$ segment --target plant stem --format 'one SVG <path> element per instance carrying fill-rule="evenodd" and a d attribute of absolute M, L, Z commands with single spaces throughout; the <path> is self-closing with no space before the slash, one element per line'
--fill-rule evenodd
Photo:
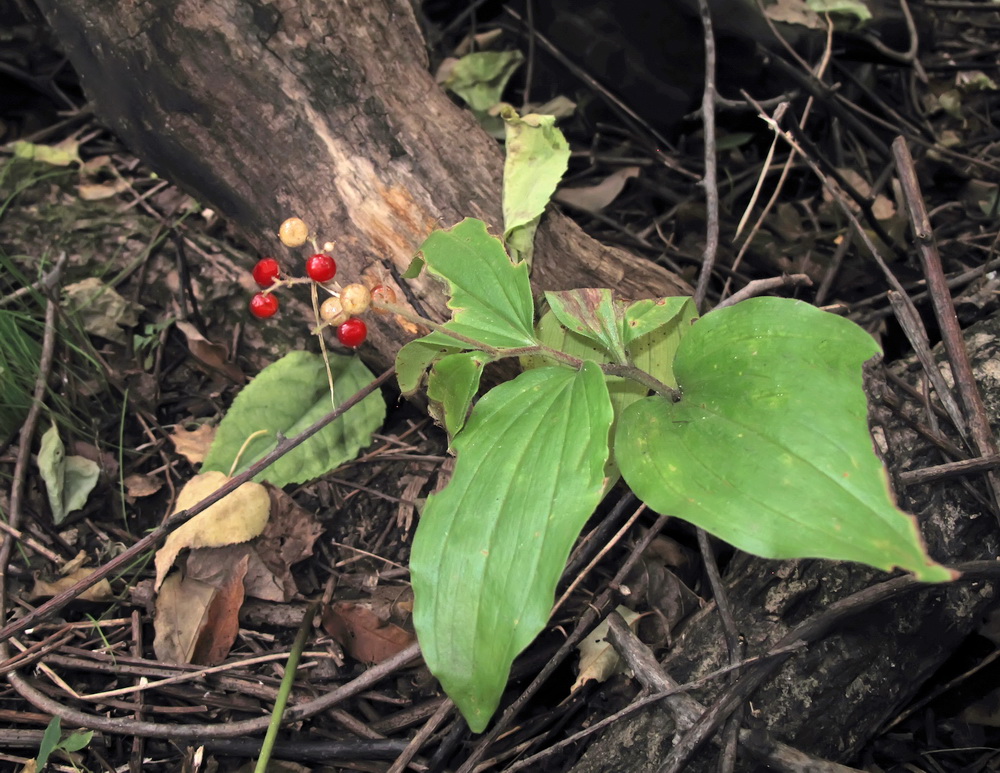
<path fill-rule="evenodd" d="M 295 679 L 295 675 L 299 660 L 309 634 L 312 628 L 312 621 L 319 606 L 318 602 L 314 602 L 308 607 L 289 655 L 285 671 L 276 699 L 267 731 L 255 769 L 255 773 L 266 773 L 268 764 L 281 723 L 286 705 Z"/>
<path fill-rule="evenodd" d="M 394 313 L 416 324 L 422 325 L 447 336 L 473 349 L 481 351 L 495 359 L 540 355 L 574 368 L 580 368 L 585 360 L 540 343 L 522 347 L 504 348 L 490 346 L 474 339 L 451 331 L 446 326 L 427 319 L 401 306 L 385 302 L 373 302 L 372 307 Z M 632 365 L 625 363 L 598 363 L 605 374 L 620 376 L 637 382 L 673 402 L 678 402 L 681 398 L 681 392 L 665 384 L 646 372 Z"/>

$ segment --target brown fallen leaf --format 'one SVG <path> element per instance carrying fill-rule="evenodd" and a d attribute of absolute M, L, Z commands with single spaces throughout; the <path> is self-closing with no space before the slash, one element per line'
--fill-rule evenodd
<path fill-rule="evenodd" d="M 270 502 L 270 517 L 267 525 L 254 547 L 264 568 L 269 572 L 270 577 L 255 567 L 252 560 L 247 580 L 247 594 L 264 600 L 289 601 L 297 592 L 297 588 L 291 573 L 291 566 L 311 556 L 315 542 L 324 530 L 313 512 L 298 505 L 290 496 L 280 489 L 267 485 Z M 273 597 L 272 587 L 281 588 L 281 597 Z"/>
<path fill-rule="evenodd" d="M 176 321 L 175 326 L 186 336 L 189 350 L 194 357 L 210 369 L 221 373 L 235 383 L 243 383 L 246 379 L 240 368 L 230 361 L 225 347 L 210 341 L 201 334 L 194 325 L 184 321 Z"/>
<path fill-rule="evenodd" d="M 243 583 L 249 559 L 245 554 L 240 560 L 227 564 L 215 563 L 218 570 L 210 582 L 184 576 L 180 573 L 173 574 L 162 583 L 156 602 L 154 650 L 159 660 L 177 663 L 193 663 L 201 665 L 217 665 L 226 658 L 238 633 L 240 608 L 244 599 Z"/>
<path fill-rule="evenodd" d="M 190 431 L 181 426 L 176 426 L 173 431 L 168 435 L 177 452 L 183 456 L 193 465 L 197 465 L 203 462 L 214 439 L 217 428 L 207 424 L 203 424 Z"/>
<path fill-rule="evenodd" d="M 270 501 L 266 488 L 260 484 L 248 482 L 173 531 L 155 555 L 156 579 L 154 587 L 158 590 L 180 551 L 186 548 L 219 547 L 246 542 L 262 533 L 268 521 Z M 211 471 L 194 477 L 184 487 L 178 496 L 175 513 L 193 506 L 227 482 L 229 478 L 221 472 Z"/>
<path fill-rule="evenodd" d="M 383 622 L 373 611 L 365 606 L 353 602 L 339 601 L 328 606 L 323 612 L 322 623 L 324 630 L 339 643 L 347 654 L 356 660 L 368 664 L 377 664 L 397 654 L 411 644 L 415 639 L 415 635 L 392 623 Z"/>
<path fill-rule="evenodd" d="M 163 480 L 139 473 L 134 473 L 125 477 L 124 482 L 127 497 L 132 498 L 139 498 L 155 494 L 163 485 Z"/>
<path fill-rule="evenodd" d="M 555 200 L 581 210 L 592 212 L 597 212 L 609 205 L 620 195 L 628 179 L 639 176 L 640 168 L 636 166 L 627 166 L 619 169 L 605 178 L 598 184 L 591 186 L 564 188 L 560 188 L 554 196 Z"/>
<path fill-rule="evenodd" d="M 76 570 L 52 582 L 45 581 L 36 579 L 28 600 L 35 600 L 54 596 L 94 573 L 95 568 L 77 568 Z M 107 579 L 102 579 L 79 595 L 78 600 L 94 602 L 104 602 L 114 600 L 114 595 L 111 586 Z"/>
<path fill-rule="evenodd" d="M 84 183 L 77 186 L 78 194 L 81 199 L 87 201 L 93 201 L 111 198 L 129 189 L 128 183 L 123 180 L 116 180 L 112 182 L 97 184 Z"/>

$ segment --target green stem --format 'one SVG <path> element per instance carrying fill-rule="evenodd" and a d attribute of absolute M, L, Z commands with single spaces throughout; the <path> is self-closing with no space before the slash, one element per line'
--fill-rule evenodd
<path fill-rule="evenodd" d="M 469 337 L 451 331 L 446 326 L 427 319 L 401 306 L 385 302 L 374 302 L 372 307 L 394 313 L 416 324 L 422 325 L 452 338 L 472 348 L 483 352 L 495 359 L 540 355 L 574 368 L 581 368 L 584 360 L 557 349 L 541 344 L 521 347 L 507 348 L 492 347 Z M 605 374 L 614 375 L 634 380 L 673 402 L 678 402 L 681 398 L 681 392 L 665 384 L 646 372 L 626 363 L 601 363 L 600 367 Z"/>
<path fill-rule="evenodd" d="M 255 767 L 254 773 L 266 773 L 269 761 L 277 736 L 295 678 L 296 669 L 307 639 L 312 627 L 313 618 L 319 606 L 319 602 L 313 602 L 307 609 L 301 625 L 288 658 L 284 675 L 278 692 L 265 738 L 262 745 L 260 754 Z"/>

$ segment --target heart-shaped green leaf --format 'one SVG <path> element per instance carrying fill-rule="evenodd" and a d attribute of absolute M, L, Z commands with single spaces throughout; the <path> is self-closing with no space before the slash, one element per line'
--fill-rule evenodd
<path fill-rule="evenodd" d="M 900 566 L 927 581 L 946 581 L 955 575 L 927 557 L 914 519 L 896 508 L 868 430 L 866 401 L 862 386 L 862 364 L 879 352 L 874 340 L 855 324 L 798 301 L 759 297 L 704 316 L 682 340 L 673 366 L 683 397 L 676 405 L 656 395 L 636 402 L 623 413 L 618 426 L 615 451 L 623 476 L 639 497 L 656 510 L 686 519 L 742 549 L 767 558 L 813 557 L 857 561 L 887 570 Z"/>
<path fill-rule="evenodd" d="M 546 625 L 553 602 L 555 588 L 572 545 L 601 497 L 612 410 L 603 375 L 596 364 L 586 362 L 579 371 L 558 367 L 532 369 L 493 389 L 477 403 L 466 425 L 453 444 L 458 457 L 451 482 L 442 492 L 429 496 L 414 538 L 410 567 L 415 597 L 414 620 L 425 662 L 460 709 L 474 732 L 483 730 L 499 703 L 513 660 Z"/>
<path fill-rule="evenodd" d="M 244 469 L 275 448 L 279 433 L 288 438 L 300 433 L 332 410 L 326 367 L 320 356 L 305 351 L 294 351 L 266 367 L 239 393 L 220 425 L 201 471 L 216 470 L 230 475 L 230 469 L 239 454 L 239 465 L 234 474 Z M 256 478 L 279 487 L 316 478 L 355 457 L 360 449 L 370 443 L 372 434 L 381 426 L 385 415 L 385 403 L 380 393 L 370 395 L 308 440 L 279 459 Z M 338 405 L 375 378 L 357 357 L 329 355 Z M 246 444 L 248 436 L 260 430 L 266 431 Z"/>
<path fill-rule="evenodd" d="M 434 231 L 425 241 L 420 251 L 429 272 L 443 279 L 448 285 L 451 296 L 447 306 L 453 310 L 453 319 L 445 325 L 446 329 L 493 347 L 517 348 L 533 344 L 534 305 L 526 265 L 512 263 L 499 240 L 489 234 L 483 221 L 467 218 L 451 229 Z"/>

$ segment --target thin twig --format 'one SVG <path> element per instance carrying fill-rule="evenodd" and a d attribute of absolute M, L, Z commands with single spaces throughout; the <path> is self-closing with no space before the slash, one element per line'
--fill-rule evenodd
<path fill-rule="evenodd" d="M 68 589 L 60 593 L 24 617 L 9 624 L 0 630 L 0 643 L 30 627 L 56 612 L 88 588 L 127 565 L 145 551 L 154 547 L 172 531 L 252 479 L 279 458 L 283 456 L 345 413 L 387 381 L 395 373 L 395 369 L 391 367 L 332 411 L 295 437 L 281 439 L 273 450 L 240 474 L 188 510 L 177 513 L 129 548 Z M 0 547 L 0 561 L 7 558 Z M 5 572 L 6 562 L 2 562 L 0 572 Z M 0 582 L 4 575 L 0 573 Z"/>
<path fill-rule="evenodd" d="M 750 282 L 738 291 L 715 306 L 713 310 L 721 309 L 781 287 L 812 286 L 812 280 L 805 274 L 780 275 L 782 276 L 755 280 Z"/>
<path fill-rule="evenodd" d="M 702 260 L 702 265 L 694 295 L 694 304 L 699 311 L 703 311 L 708 288 L 717 256 L 719 241 L 719 201 L 717 175 L 717 153 L 715 117 L 716 89 L 716 50 L 710 8 L 707 0 L 699 0 L 698 4 L 704 33 L 705 62 L 704 88 L 701 108 L 704 139 L 704 176 L 702 182 L 706 200 L 706 239 Z"/>
<path fill-rule="evenodd" d="M 957 390 L 964 407 L 971 435 L 979 455 L 986 456 L 1000 454 L 972 368 L 942 266 L 940 255 L 934 242 L 933 231 L 926 210 L 910 152 L 903 137 L 898 137 L 891 143 L 897 171 L 935 314 L 941 331 L 942 340 L 950 362 Z M 991 470 L 987 474 L 996 506 L 995 515 L 1000 522 L 1000 474 Z"/>
<path fill-rule="evenodd" d="M 435 712 L 424 724 L 397 759 L 393 763 L 386 773 L 403 773 L 423 745 L 437 728 L 454 709 L 454 702 L 445 698 Z"/>

